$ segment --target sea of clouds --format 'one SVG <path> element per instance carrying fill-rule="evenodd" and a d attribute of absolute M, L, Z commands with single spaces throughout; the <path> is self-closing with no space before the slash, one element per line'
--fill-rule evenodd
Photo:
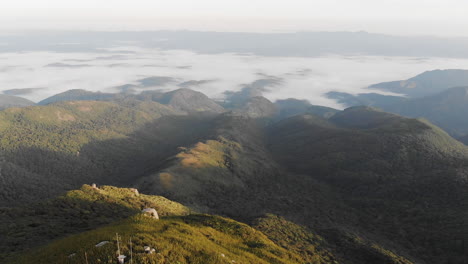
<path fill-rule="evenodd" d="M 343 107 L 325 96 L 326 92 L 335 91 L 345 92 L 354 94 L 364 92 L 366 86 L 380 82 L 407 79 L 428 70 L 441 69 L 468 69 L 468 59 L 399 57 L 381 56 L 354 56 L 330 55 L 315 57 L 273 57 L 248 54 L 227 53 L 217 54 L 201 54 L 185 50 L 163 50 L 154 48 L 128 47 L 103 48 L 101 52 L 54 52 L 48 51 L 6 52 L 0 53 L 0 92 L 7 92 L 13 90 L 18 95 L 37 102 L 52 95 L 72 89 L 82 89 L 91 91 L 112 92 L 126 91 L 133 92 L 158 89 L 171 90 L 183 87 L 197 90 L 217 99 L 222 99 L 227 91 L 237 91 L 255 84 L 264 91 L 264 96 L 271 100 L 291 98 L 307 99 L 313 104 L 329 106 L 339 108 Z"/>

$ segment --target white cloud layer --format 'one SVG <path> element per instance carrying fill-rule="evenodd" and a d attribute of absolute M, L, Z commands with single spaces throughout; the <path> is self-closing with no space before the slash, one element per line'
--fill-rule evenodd
<path fill-rule="evenodd" d="M 233 54 L 199 54 L 188 51 L 174 50 L 164 51 L 156 49 L 146 49 L 131 47 L 113 48 L 112 54 L 82 53 L 34 52 L 12 53 L 0 53 L 0 91 L 14 89 L 41 88 L 23 96 L 29 99 L 38 101 L 57 93 L 72 89 L 81 89 L 106 92 L 116 92 L 116 86 L 128 84 L 138 84 L 138 80 L 148 77 L 157 76 L 174 78 L 175 82 L 166 82 L 163 86 L 147 87 L 143 89 L 178 89 L 178 84 L 192 80 L 215 80 L 204 82 L 190 88 L 203 92 L 212 97 L 221 98 L 225 90 L 240 90 L 245 85 L 268 75 L 283 79 L 281 84 L 270 88 L 265 96 L 271 100 L 290 98 L 308 99 L 311 103 L 339 107 L 335 102 L 323 96 L 330 91 L 340 91 L 352 93 L 362 92 L 364 87 L 373 83 L 410 78 L 426 70 L 455 68 L 460 69 L 468 69 L 468 60 L 458 59 L 367 56 L 330 56 L 306 58 L 290 57 L 269 57 Z"/>

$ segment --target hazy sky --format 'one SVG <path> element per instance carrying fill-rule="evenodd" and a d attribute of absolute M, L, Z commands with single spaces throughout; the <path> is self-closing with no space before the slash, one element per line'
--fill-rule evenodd
<path fill-rule="evenodd" d="M 307 30 L 314 31 L 356 31 L 363 30 L 378 33 L 386 33 L 404 35 L 468 36 L 466 10 L 468 10 L 468 1 L 460 0 L 235 0 L 69 0 L 2 0 L 0 7 L 0 30 L 4 32 L 13 32 L 19 29 L 112 30 L 149 30 L 172 29 L 230 31 L 278 32 Z"/>

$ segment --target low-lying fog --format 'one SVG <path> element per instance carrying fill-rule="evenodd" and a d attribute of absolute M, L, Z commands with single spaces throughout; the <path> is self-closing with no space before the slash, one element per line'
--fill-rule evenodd
<path fill-rule="evenodd" d="M 152 89 L 160 89 L 169 90 L 184 87 L 200 91 L 213 98 L 222 98 L 225 91 L 237 91 L 249 85 L 265 90 L 264 96 L 271 100 L 290 98 L 308 99 L 311 103 L 341 108 L 335 101 L 326 98 L 324 94 L 331 91 L 354 93 L 362 92 L 364 87 L 379 82 L 406 79 L 428 70 L 441 69 L 468 69 L 468 59 L 373 56 L 352 56 L 332 55 L 316 57 L 271 57 L 247 54 L 226 53 L 218 54 L 201 54 L 184 50 L 165 50 L 134 47 L 119 47 L 110 49 L 103 49 L 102 53 L 62 52 L 0 52 L 0 91 L 24 97 L 34 101 L 38 101 L 57 93 L 72 89 L 81 89 L 106 92 L 135 92 Z"/>

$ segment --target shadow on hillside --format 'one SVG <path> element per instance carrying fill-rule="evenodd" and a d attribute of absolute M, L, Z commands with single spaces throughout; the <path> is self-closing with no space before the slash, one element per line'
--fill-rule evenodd
<path fill-rule="evenodd" d="M 192 115 L 188 116 L 166 116 L 147 124 L 125 138 L 92 142 L 82 147 L 80 156 L 100 165 L 107 173 L 103 183 L 113 185 L 132 185 L 139 177 L 158 170 L 171 157 L 179 152 L 179 148 L 190 146 L 200 141 L 208 139 L 212 133 L 213 123 L 216 116 L 212 115 Z"/>
<path fill-rule="evenodd" d="M 166 116 L 149 123 L 124 138 L 90 142 L 82 147 L 79 153 L 67 153 L 31 147 L 29 148 L 23 147 L 5 154 L 0 161 L 3 165 L 0 177 L 4 183 L 0 187 L 2 191 L 0 206 L 20 205 L 24 203 L 51 198 L 61 194 L 68 190 L 79 188 L 82 184 L 95 182 L 99 184 L 105 184 L 117 186 L 128 186 L 141 176 L 158 169 L 170 157 L 177 153 L 179 147 L 189 146 L 208 137 L 211 133 L 215 116 L 209 115 L 194 115 L 192 116 Z"/>
<path fill-rule="evenodd" d="M 51 200 L 8 209 L 1 209 L 0 244 L 0 258 L 12 253 L 21 251 L 33 247 L 44 245 L 55 239 L 89 230 L 118 221 L 139 213 L 145 208 L 155 208 L 160 216 L 183 215 L 190 213 L 190 209 L 176 203 L 167 200 L 163 198 L 143 196 L 129 189 L 122 189 L 106 186 L 102 188 L 94 188 L 88 185 L 83 185 L 80 189 Z"/>
<path fill-rule="evenodd" d="M 295 223 L 319 230 L 350 230 L 354 233 L 363 233 L 391 248 L 396 244 L 407 248 L 398 252 L 408 251 L 417 256 L 425 256 L 439 260 L 452 253 L 462 256 L 458 248 L 451 248 L 451 241 L 459 230 L 449 229 L 447 220 L 461 221 L 454 205 L 446 208 L 444 204 L 428 204 L 429 199 L 461 202 L 466 201 L 466 194 L 461 194 L 457 200 L 441 198 L 446 196 L 431 197 L 436 194 L 445 195 L 450 198 L 458 195 L 455 186 L 444 183 L 449 175 L 444 171 L 437 171 L 436 175 L 422 175 L 422 179 L 440 179 L 440 183 L 433 181 L 426 182 L 408 178 L 403 182 L 393 179 L 388 182 L 399 183 L 391 186 L 384 182 L 374 181 L 376 175 L 366 175 L 362 173 L 370 170 L 348 171 L 357 164 L 338 163 L 336 158 L 324 156 L 320 147 L 305 149 L 303 140 L 298 140 L 294 146 L 299 152 L 276 150 L 296 162 L 307 165 L 295 174 L 283 171 L 264 148 L 262 131 L 251 131 L 249 125 L 227 123 L 220 127 L 215 116 L 173 116 L 162 118 L 148 124 L 125 138 L 92 142 L 82 147 L 79 155 L 65 155 L 61 153 L 31 149 L 22 150 L 13 154 L 19 161 L 9 160 L 29 172 L 34 172 L 30 178 L 38 177 L 54 181 L 53 189 L 44 195 L 50 197 L 61 193 L 69 188 L 78 188 L 81 184 L 94 182 L 116 186 L 131 185 L 148 175 L 147 181 L 139 182 L 144 193 L 162 195 L 187 205 L 196 205 L 207 212 L 224 215 L 249 223 L 258 217 L 268 213 L 278 214 Z M 241 144 L 244 150 L 239 155 L 241 160 L 220 168 L 213 166 L 203 168 L 182 170 L 175 160 L 168 159 L 180 152 L 179 147 L 192 145 L 197 142 L 215 138 L 221 135 Z M 114 208 L 111 215 L 102 217 L 93 210 L 80 211 L 78 215 L 67 212 L 66 207 L 58 205 L 54 215 L 44 214 L 60 223 L 58 230 L 47 223 L 40 229 L 41 223 L 28 222 L 29 230 L 41 230 L 37 238 L 44 237 L 51 239 L 60 235 L 65 230 L 76 232 L 88 229 L 128 213 L 125 208 Z M 169 168 L 176 169 L 174 188 L 167 188 L 152 174 Z M 331 168 L 337 182 L 320 180 L 317 174 L 317 168 L 326 164 Z M 382 171 L 382 163 L 371 167 L 377 176 L 387 176 Z M 335 232 L 323 232 L 325 238 L 336 238 Z M 320 157 L 327 160 L 312 163 L 310 157 Z M 27 232 L 11 235 L 20 239 L 26 237 Z M 278 137 L 276 141 L 285 144 L 284 137 Z M 364 160 L 375 160 L 375 157 L 364 156 Z M 389 156 L 393 152 L 375 151 Z M 6 210 L 2 215 L 15 215 Z M 31 208 L 32 215 L 36 215 L 36 208 Z M 349 176 L 349 182 L 355 185 L 347 184 L 345 176 Z M 346 140 L 342 145 L 349 147 Z M 16 224 L 10 221 L 7 226 Z M 13 245 L 22 245 L 20 241 Z M 38 218 L 44 221 L 48 218 Z"/>
<path fill-rule="evenodd" d="M 13 253 L 22 251 L 34 247 L 44 245 L 53 240 L 61 237 L 86 231 L 105 225 L 130 216 L 140 212 L 140 210 L 123 206 L 115 203 L 99 202 L 93 202 L 77 199 L 62 199 L 60 198 L 46 202 L 8 209 L 1 210 L 2 229 L 0 235 L 0 259 Z"/>

